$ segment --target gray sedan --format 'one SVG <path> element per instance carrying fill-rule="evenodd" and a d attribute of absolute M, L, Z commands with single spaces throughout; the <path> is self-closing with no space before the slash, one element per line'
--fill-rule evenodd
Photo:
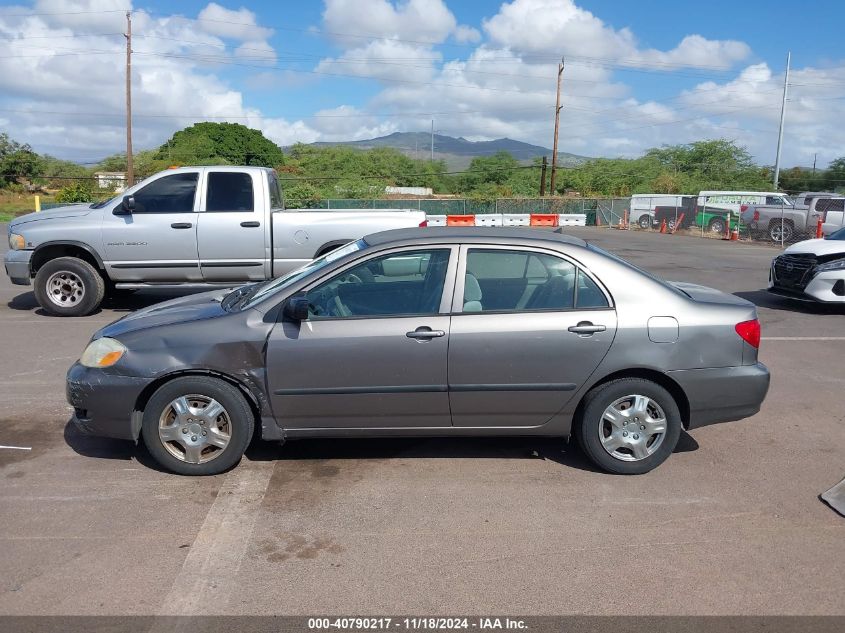
<path fill-rule="evenodd" d="M 280 278 L 226 292 L 211 292 L 169 301 L 134 313 L 98 331 L 66 379 L 75 424 L 86 433 L 135 441 L 142 438 L 152 456 L 165 468 L 184 475 L 216 474 L 235 466 L 254 436 L 273 441 L 320 437 L 479 436 L 499 435 L 576 437 L 587 456 L 600 468 L 618 474 L 644 474 L 672 454 L 682 430 L 749 417 L 758 411 L 769 387 L 769 371 L 756 360 L 761 329 L 752 303 L 703 286 L 664 282 L 577 238 L 544 230 L 452 227 L 387 231 L 350 243 Z"/>

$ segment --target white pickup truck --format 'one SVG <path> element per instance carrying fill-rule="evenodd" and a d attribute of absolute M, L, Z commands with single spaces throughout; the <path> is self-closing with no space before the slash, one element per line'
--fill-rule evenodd
<path fill-rule="evenodd" d="M 73 205 L 18 217 L 9 224 L 9 250 L 5 257 L 5 269 L 13 284 L 34 285 L 35 296 L 43 309 L 61 316 L 82 316 L 96 309 L 107 292 L 154 287 L 230 286 L 277 277 L 352 240 L 381 230 L 425 226 L 426 214 L 413 210 L 308 210 L 284 208 L 281 188 L 275 170 L 257 167 L 185 167 L 157 173 L 112 200 L 92 205 Z"/>

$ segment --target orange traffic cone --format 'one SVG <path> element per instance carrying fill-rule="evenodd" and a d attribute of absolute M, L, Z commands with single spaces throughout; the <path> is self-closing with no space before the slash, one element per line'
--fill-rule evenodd
<path fill-rule="evenodd" d="M 667 231 L 667 223 L 665 217 L 662 221 L 659 232 L 664 235 Z"/>
<path fill-rule="evenodd" d="M 739 233 L 738 226 L 735 226 L 733 230 L 731 231 L 730 238 L 731 241 L 738 241 L 739 239 Z"/>

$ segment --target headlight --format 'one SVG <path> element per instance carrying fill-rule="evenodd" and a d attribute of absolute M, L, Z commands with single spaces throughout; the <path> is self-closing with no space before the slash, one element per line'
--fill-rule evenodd
<path fill-rule="evenodd" d="M 25 240 L 23 236 L 13 233 L 9 233 L 9 248 L 12 250 L 21 250 L 25 248 Z"/>
<path fill-rule="evenodd" d="M 845 270 L 845 258 L 824 263 L 816 266 L 816 272 L 823 272 L 841 270 Z"/>
<path fill-rule="evenodd" d="M 122 357 L 126 350 L 125 346 L 116 340 L 104 337 L 93 341 L 87 346 L 80 359 L 80 362 L 83 366 L 95 368 L 102 368 L 112 366 Z"/>

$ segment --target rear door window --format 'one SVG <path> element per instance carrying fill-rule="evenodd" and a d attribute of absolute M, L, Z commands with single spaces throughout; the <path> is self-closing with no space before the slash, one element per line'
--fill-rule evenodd
<path fill-rule="evenodd" d="M 210 172 L 208 176 L 206 207 L 206 212 L 254 212 L 254 192 L 251 174 L 243 172 Z"/>
<path fill-rule="evenodd" d="M 467 253 L 463 303 L 463 312 L 562 310 L 608 307 L 607 299 L 594 281 L 583 271 L 569 261 L 549 254 L 530 251 L 494 249 L 470 249 Z"/>

